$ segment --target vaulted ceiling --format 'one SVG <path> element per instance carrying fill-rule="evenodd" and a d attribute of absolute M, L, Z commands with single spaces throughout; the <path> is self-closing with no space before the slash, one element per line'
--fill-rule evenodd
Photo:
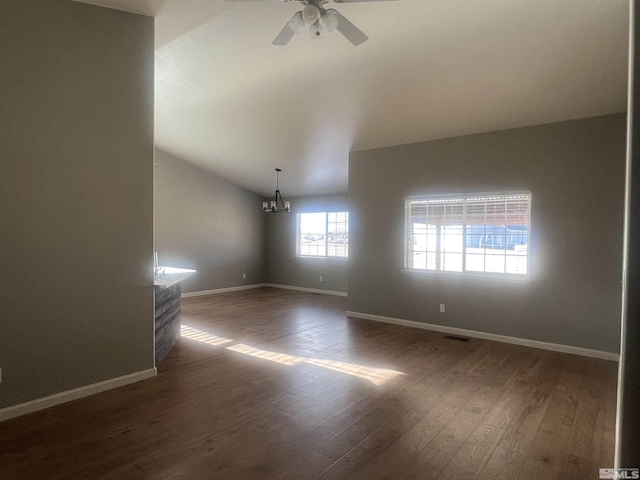
<path fill-rule="evenodd" d="M 371 38 L 356 48 L 336 31 L 316 40 L 303 33 L 295 36 L 286 48 L 270 45 L 290 17 L 302 8 L 300 3 L 265 2 L 227 3 L 222 0 L 80 0 L 90 3 L 152 16 L 156 18 L 156 143 L 159 148 L 242 186 L 265 195 L 272 194 L 275 180 L 274 167 L 283 168 L 279 184 L 287 196 L 347 192 L 349 151 L 414 142 L 620 112 L 626 109 L 628 20 L 628 0 L 407 0 L 365 3 L 331 4 Z"/>

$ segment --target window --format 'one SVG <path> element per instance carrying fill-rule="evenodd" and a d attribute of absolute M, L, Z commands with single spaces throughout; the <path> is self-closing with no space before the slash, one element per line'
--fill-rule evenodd
<path fill-rule="evenodd" d="M 298 213 L 297 254 L 301 256 L 332 257 L 348 257 L 348 212 L 322 212 L 318 213 Z"/>
<path fill-rule="evenodd" d="M 415 271 L 473 272 L 524 275 L 528 273 L 528 249 L 529 245 L 531 192 L 525 191 L 483 194 L 425 196 L 405 198 L 405 252 L 404 259 L 405 269 Z"/>

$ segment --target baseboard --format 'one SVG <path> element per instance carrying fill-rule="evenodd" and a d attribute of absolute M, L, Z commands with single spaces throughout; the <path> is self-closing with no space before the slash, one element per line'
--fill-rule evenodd
<path fill-rule="evenodd" d="M 453 327 L 431 324 L 364 313 L 347 311 L 346 315 L 351 317 L 393 324 L 418 328 L 466 337 L 478 338 L 548 350 L 614 361 L 619 361 L 619 355 L 615 353 L 589 349 L 580 347 L 564 345 L 496 334 L 482 332 Z"/>
<path fill-rule="evenodd" d="M 202 296 L 231 292 L 252 289 L 265 287 L 270 285 L 262 283 L 259 284 L 254 284 L 237 286 L 210 290 L 192 292 L 182 293 L 182 297 L 184 298 Z"/>
<path fill-rule="evenodd" d="M 284 289 L 300 291 L 311 293 L 339 296 L 346 297 L 349 295 L 345 292 L 327 290 L 312 288 L 302 287 L 280 284 L 274 284 L 268 283 L 261 286 L 267 287 Z"/>
<path fill-rule="evenodd" d="M 52 395 L 6 408 L 0 410 L 0 422 L 13 418 L 31 413 L 71 401 L 137 382 L 153 377 L 157 375 L 156 367 L 149 369 L 119 377 Z"/>

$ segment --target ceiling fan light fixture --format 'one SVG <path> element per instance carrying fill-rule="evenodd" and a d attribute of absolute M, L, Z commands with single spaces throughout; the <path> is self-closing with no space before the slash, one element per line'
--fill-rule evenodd
<path fill-rule="evenodd" d="M 338 24 L 338 18 L 336 14 L 330 11 L 326 11 L 320 18 L 319 21 L 324 30 L 328 33 L 333 31 L 337 28 Z"/>
<path fill-rule="evenodd" d="M 305 23 L 310 25 L 316 22 L 320 17 L 321 13 L 319 9 L 314 5 L 307 5 L 302 11 L 302 18 Z"/>
<path fill-rule="evenodd" d="M 302 12 L 297 12 L 291 19 L 288 24 L 291 29 L 292 30 L 296 33 L 299 33 L 305 26 L 306 25 L 303 19 Z"/>
<path fill-rule="evenodd" d="M 310 32 L 311 38 L 320 38 L 322 37 L 324 33 L 324 29 L 321 24 L 319 19 L 311 25 L 310 26 Z"/>

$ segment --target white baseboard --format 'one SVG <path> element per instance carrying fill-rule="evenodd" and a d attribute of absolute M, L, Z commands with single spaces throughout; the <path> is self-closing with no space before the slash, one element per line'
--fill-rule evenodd
<path fill-rule="evenodd" d="M 280 284 L 264 283 L 259 284 L 255 284 L 232 287 L 211 290 L 183 293 L 182 296 L 183 298 L 203 296 L 238 291 L 259 288 L 265 288 L 267 287 L 301 291 L 305 292 L 338 296 L 347 297 L 347 293 L 343 292 L 319 289 Z"/>
<path fill-rule="evenodd" d="M 294 286 L 281 284 L 275 284 L 267 283 L 262 286 L 268 287 L 284 289 L 301 291 L 311 293 L 323 294 L 330 295 L 346 297 L 349 295 L 345 292 L 335 291 L 319 289 L 303 287 Z"/>
<path fill-rule="evenodd" d="M 184 298 L 202 296 L 231 292 L 252 289 L 265 287 L 270 285 L 262 283 L 260 284 L 254 284 L 223 288 L 218 289 L 201 291 L 182 293 L 182 297 Z"/>
<path fill-rule="evenodd" d="M 589 349 L 580 347 L 557 344 L 546 342 L 483 332 L 413 321 L 351 311 L 347 311 L 346 315 L 351 317 L 418 328 L 450 334 L 496 341 L 504 343 L 519 345 L 577 355 L 614 361 L 619 361 L 619 355 L 615 353 Z"/>
<path fill-rule="evenodd" d="M 0 410 L 0 422 L 68 402 L 133 383 L 153 377 L 157 375 L 156 367 L 149 369 L 119 377 L 52 395 L 6 408 Z"/>

